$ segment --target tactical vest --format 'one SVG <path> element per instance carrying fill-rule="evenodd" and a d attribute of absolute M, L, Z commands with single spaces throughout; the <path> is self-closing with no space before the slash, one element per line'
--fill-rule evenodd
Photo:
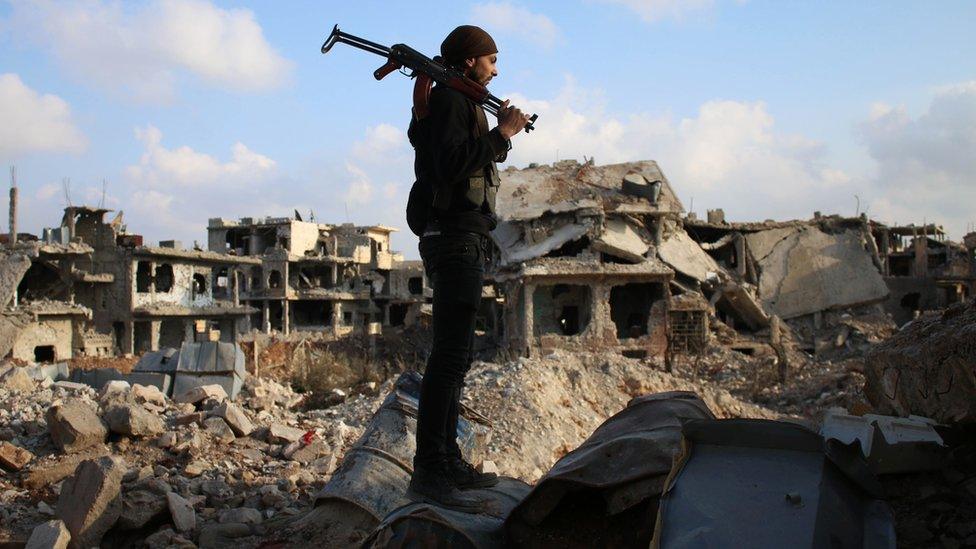
<path fill-rule="evenodd" d="M 494 215 L 497 191 L 500 181 L 495 161 L 471 174 L 462 182 L 453 181 L 449 182 L 440 182 L 445 186 L 439 186 L 434 192 L 433 205 L 435 209 L 444 211 L 477 209 L 486 214 Z M 472 128 L 472 137 L 479 138 L 489 133 L 488 122 L 483 108 L 473 102 L 469 101 L 475 123 Z"/>

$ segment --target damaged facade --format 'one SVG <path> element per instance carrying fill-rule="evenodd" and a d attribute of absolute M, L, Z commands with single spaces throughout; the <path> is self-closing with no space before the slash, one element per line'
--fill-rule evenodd
<path fill-rule="evenodd" d="M 380 226 L 329 225 L 288 218 L 244 218 L 234 221 L 215 218 L 210 220 L 208 228 L 209 249 L 213 252 L 254 261 L 242 290 L 241 300 L 257 309 L 252 324 L 266 332 L 274 330 L 287 334 L 293 331 L 325 331 L 340 336 L 356 331 L 374 333 L 384 326 L 401 326 L 415 322 L 426 299 L 430 294 L 420 261 L 403 261 L 402 256 L 391 249 L 390 236 L 396 229 Z"/>
<path fill-rule="evenodd" d="M 676 222 L 683 208 L 656 163 L 649 161 L 596 167 L 590 162 L 561 161 L 549 166 L 504 170 L 498 195 L 499 225 L 493 235 L 500 252 L 493 277 L 499 289 L 503 330 L 501 347 L 514 354 L 530 355 L 555 349 L 609 349 L 635 358 L 662 352 L 668 345 L 668 307 L 673 270 L 658 259 L 656 253 L 665 225 Z"/>

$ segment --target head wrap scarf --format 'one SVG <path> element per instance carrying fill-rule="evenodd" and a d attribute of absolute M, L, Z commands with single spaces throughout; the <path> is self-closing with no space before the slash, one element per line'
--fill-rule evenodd
<path fill-rule="evenodd" d="M 440 47 L 441 55 L 447 63 L 457 66 L 462 66 L 465 59 L 478 57 L 493 54 L 498 52 L 497 46 L 491 36 L 485 31 L 479 27 L 471 25 L 461 25 L 456 28 L 445 38 Z"/>

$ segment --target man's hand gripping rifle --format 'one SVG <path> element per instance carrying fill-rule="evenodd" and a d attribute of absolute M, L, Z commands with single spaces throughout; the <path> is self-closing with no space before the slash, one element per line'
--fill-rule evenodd
<path fill-rule="evenodd" d="M 490 93 L 486 87 L 467 77 L 460 71 L 441 63 L 439 56 L 432 59 L 404 44 L 398 44 L 388 47 L 340 31 L 336 25 L 320 50 L 325 55 L 338 41 L 387 58 L 387 62 L 372 74 L 379 81 L 395 70 L 406 69 L 413 70 L 408 76 L 416 79 L 413 94 L 415 116 L 420 120 L 429 113 L 429 98 L 431 86 L 435 82 L 454 88 L 482 106 L 486 110 L 498 117 L 498 112 L 503 106 L 503 101 Z M 524 128 L 527 133 L 533 129 L 537 115 L 533 114 Z"/>

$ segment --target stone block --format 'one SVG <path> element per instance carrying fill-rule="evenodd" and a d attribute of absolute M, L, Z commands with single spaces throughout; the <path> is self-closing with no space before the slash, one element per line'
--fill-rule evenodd
<path fill-rule="evenodd" d="M 14 367 L 7 372 L 0 380 L 0 386 L 8 390 L 23 392 L 32 392 L 36 387 L 36 383 L 24 369 L 19 367 Z"/>
<path fill-rule="evenodd" d="M 9 470 L 18 471 L 28 464 L 34 457 L 32 453 L 25 449 L 5 441 L 0 443 L 0 466 Z"/>
<path fill-rule="evenodd" d="M 270 426 L 268 430 L 268 442 L 275 444 L 284 444 L 297 441 L 305 434 L 304 430 L 291 427 L 281 424 L 275 423 Z"/>
<path fill-rule="evenodd" d="M 144 437 L 157 435 L 165 430 L 165 424 L 157 415 L 146 410 L 142 405 L 130 403 L 112 406 L 103 413 L 103 419 L 107 424 L 112 432 L 131 437 Z"/>
<path fill-rule="evenodd" d="M 218 400 L 223 400 L 227 398 L 227 394 L 222 386 L 215 384 L 206 385 L 193 386 L 182 392 L 178 392 L 174 388 L 174 401 L 178 403 L 187 403 L 194 404 L 210 398 Z"/>
<path fill-rule="evenodd" d="M 212 411 L 212 415 L 220 417 L 224 419 L 237 436 L 248 436 L 255 429 L 252 423 L 241 408 L 230 402 L 224 401 Z"/>
<path fill-rule="evenodd" d="M 23 549 L 67 549 L 72 536 L 62 520 L 50 520 L 36 526 L 33 530 L 29 539 Z"/>
<path fill-rule="evenodd" d="M 223 443 L 229 443 L 236 439 L 234 432 L 223 418 L 214 416 L 204 420 L 204 428 L 209 433 L 217 440 Z"/>
<path fill-rule="evenodd" d="M 195 529 L 196 525 L 196 516 L 193 508 L 189 501 L 174 492 L 167 492 L 166 497 L 173 523 L 177 530 L 181 532 L 189 532 Z"/>
<path fill-rule="evenodd" d="M 53 406 L 47 410 L 45 417 L 52 440 L 59 449 L 64 452 L 75 452 L 104 442 L 108 434 L 108 430 L 94 410 L 83 401 L 78 399 L 68 399 L 63 404 Z"/>
<path fill-rule="evenodd" d="M 71 534 L 73 546 L 86 548 L 99 545 L 103 536 L 117 521 L 121 512 L 121 482 L 127 468 L 123 460 L 116 456 L 108 456 L 93 460 L 86 460 L 79 465 L 73 476 L 66 480 L 62 486 L 57 505 L 57 514 L 64 522 Z"/>

